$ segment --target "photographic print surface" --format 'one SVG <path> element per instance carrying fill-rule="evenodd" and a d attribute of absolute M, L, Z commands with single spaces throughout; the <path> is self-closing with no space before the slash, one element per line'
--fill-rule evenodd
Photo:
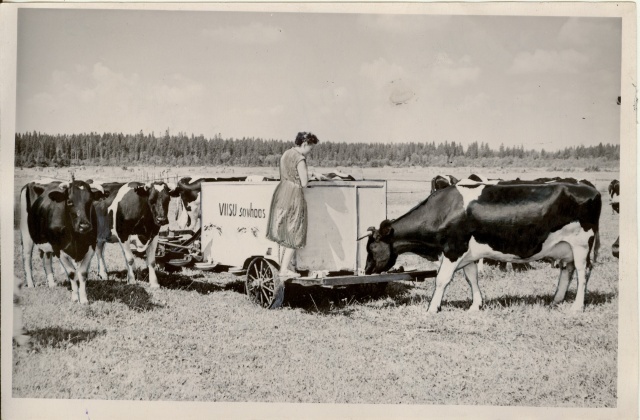
<path fill-rule="evenodd" d="M 251 411 L 257 403 L 313 403 L 327 409 L 379 409 L 382 417 L 413 407 L 488 406 L 507 408 L 595 409 L 596 413 L 619 413 L 620 383 L 620 312 L 621 264 L 621 231 L 635 229 L 635 220 L 625 218 L 625 190 L 636 183 L 620 170 L 626 149 L 623 116 L 633 100 L 626 88 L 622 16 L 611 13 L 563 13 L 533 16 L 526 13 L 431 13 L 416 6 L 379 12 L 362 7 L 268 7 L 171 8 L 19 7 L 15 11 L 15 126 L 10 138 L 2 136 L 3 151 L 12 149 L 11 195 L 12 231 L 3 224 L 3 270 L 12 269 L 17 283 L 25 345 L 15 339 L 10 356 L 11 385 L 3 385 L 13 402 L 67 400 L 91 416 L 86 404 L 124 401 L 242 403 Z M 319 140 L 294 173 L 302 179 L 306 244 L 281 268 L 288 247 L 265 237 L 275 191 L 285 183 L 280 166 L 300 131 L 313 133 Z M 626 348 L 637 345 L 636 330 Z"/>

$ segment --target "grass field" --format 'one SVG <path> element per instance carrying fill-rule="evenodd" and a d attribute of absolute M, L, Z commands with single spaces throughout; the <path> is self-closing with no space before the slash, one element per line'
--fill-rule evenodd
<path fill-rule="evenodd" d="M 550 306 L 559 272 L 545 263 L 535 263 L 536 269 L 525 273 L 502 272 L 489 267 L 479 280 L 486 306 L 478 313 L 467 313 L 471 294 L 461 273 L 457 273 L 444 296 L 441 313 L 429 317 L 426 311 L 434 286 L 432 278 L 422 283 L 392 282 L 383 296 L 374 298 L 357 288 L 334 290 L 288 286 L 283 309 L 269 311 L 256 307 L 245 297 L 243 279 L 230 274 L 185 270 L 175 273 L 159 272 L 160 290 L 147 287 L 145 261 L 137 259 L 138 284 L 125 285 L 126 271 L 121 252 L 115 244 L 105 247 L 111 281 L 98 281 L 95 261 L 89 274 L 87 307 L 71 303 L 68 286 L 47 289 L 38 256 L 33 257 L 36 288 L 24 290 L 24 320 L 34 344 L 31 350 L 13 347 L 13 397 L 133 400 L 427 404 L 605 407 L 616 407 L 618 318 L 618 260 L 611 256 L 611 245 L 618 235 L 618 220 L 603 197 L 600 257 L 589 282 L 584 313 L 572 316 L 568 310 L 575 296 L 575 280 L 570 287 L 566 302 L 554 309 Z M 389 179 L 388 217 L 398 217 L 428 195 L 429 181 L 438 172 L 462 177 L 477 171 L 490 177 L 531 179 L 542 176 L 573 176 L 591 180 L 604 193 L 610 180 L 619 177 L 618 172 L 564 172 L 462 168 L 400 168 L 340 169 L 368 179 Z M 75 177 L 108 180 L 140 179 L 139 175 L 153 173 L 154 169 L 87 168 L 78 170 Z M 24 183 L 39 176 L 66 176 L 64 170 L 15 170 L 15 194 Z M 223 173 L 276 175 L 275 168 L 226 168 Z M 201 174 L 222 175 L 222 168 L 172 169 L 172 175 Z M 14 268 L 16 276 L 24 276 L 19 237 L 16 230 Z M 417 256 L 406 255 L 399 264 L 425 268 L 434 268 Z M 54 262 L 58 282 L 63 278 L 61 266 Z"/>

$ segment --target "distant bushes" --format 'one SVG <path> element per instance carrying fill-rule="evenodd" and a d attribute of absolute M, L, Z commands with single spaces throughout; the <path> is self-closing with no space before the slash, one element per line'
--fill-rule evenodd
<path fill-rule="evenodd" d="M 218 136 L 211 139 L 187 134 L 170 135 L 168 129 L 163 137 L 140 133 L 133 135 L 120 133 L 57 135 L 52 135 L 35 132 L 16 134 L 15 163 L 16 167 L 64 167 L 74 165 L 98 165 L 123 167 L 143 165 L 196 166 L 277 166 L 282 153 L 292 145 L 289 141 L 256 138 L 224 139 Z M 465 147 L 460 143 L 453 142 L 365 143 L 354 143 L 321 141 L 309 158 L 310 165 L 326 167 L 347 166 L 382 167 L 386 166 L 493 167 L 499 166 L 514 167 L 547 167 L 551 164 L 564 168 L 588 167 L 595 171 L 603 167 L 618 167 L 620 151 L 619 145 L 604 144 L 588 147 L 583 146 L 571 147 L 552 152 L 524 149 L 523 145 L 508 147 L 501 145 L 498 150 L 491 149 L 488 144 L 474 142 Z"/>

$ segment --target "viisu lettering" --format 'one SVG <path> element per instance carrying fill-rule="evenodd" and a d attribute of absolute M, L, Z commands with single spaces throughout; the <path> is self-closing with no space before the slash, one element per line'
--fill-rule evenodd
<path fill-rule="evenodd" d="M 219 203 L 219 211 L 221 216 L 235 217 L 258 218 L 266 218 L 267 214 L 265 208 L 254 208 L 252 203 L 250 203 L 249 207 L 239 207 L 237 203 Z"/>

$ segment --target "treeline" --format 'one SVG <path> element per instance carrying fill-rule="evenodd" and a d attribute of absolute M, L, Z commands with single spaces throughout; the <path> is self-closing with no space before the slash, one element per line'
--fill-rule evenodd
<path fill-rule="evenodd" d="M 166 165 L 189 166 L 213 165 L 244 166 L 276 166 L 282 153 L 293 145 L 288 141 L 256 138 L 226 139 L 220 137 L 208 138 L 180 133 L 172 136 L 168 130 L 163 137 L 150 134 L 95 133 L 64 135 L 52 135 L 36 132 L 16 133 L 15 156 L 15 167 L 90 165 L 128 166 L 145 165 Z M 483 143 L 473 142 L 465 148 L 460 142 L 418 142 L 391 144 L 371 143 L 334 143 L 320 141 L 309 158 L 310 165 L 326 167 L 343 166 L 363 166 L 367 167 L 390 166 L 487 166 L 491 164 L 510 165 L 525 162 L 533 166 L 543 166 L 553 160 L 590 161 L 618 161 L 620 156 L 620 145 L 600 144 L 596 146 L 567 147 L 553 152 L 542 150 L 525 149 L 521 146 L 501 146 L 496 150 Z"/>

